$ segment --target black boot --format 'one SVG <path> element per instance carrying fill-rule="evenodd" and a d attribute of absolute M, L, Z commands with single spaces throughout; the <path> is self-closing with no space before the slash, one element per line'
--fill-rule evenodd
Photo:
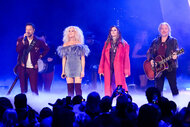
<path fill-rule="evenodd" d="M 74 83 L 67 83 L 68 95 L 69 96 L 73 97 L 74 95 Z"/>
<path fill-rule="evenodd" d="M 75 83 L 75 89 L 76 95 L 81 95 L 82 96 L 81 83 Z"/>

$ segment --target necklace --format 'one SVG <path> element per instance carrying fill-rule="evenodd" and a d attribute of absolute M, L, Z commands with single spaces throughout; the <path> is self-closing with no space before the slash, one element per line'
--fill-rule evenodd
<path fill-rule="evenodd" d="M 114 53 L 115 53 L 117 48 L 117 44 L 116 43 L 112 43 L 112 48 Z"/>

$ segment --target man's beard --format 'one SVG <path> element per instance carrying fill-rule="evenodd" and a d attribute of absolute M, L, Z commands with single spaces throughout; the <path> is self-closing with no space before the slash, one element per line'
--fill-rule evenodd
<path fill-rule="evenodd" d="M 166 37 L 170 34 L 164 33 L 166 34 L 162 34 L 162 37 Z"/>
<path fill-rule="evenodd" d="M 32 34 L 28 34 L 28 37 L 32 37 L 34 35 Z"/>

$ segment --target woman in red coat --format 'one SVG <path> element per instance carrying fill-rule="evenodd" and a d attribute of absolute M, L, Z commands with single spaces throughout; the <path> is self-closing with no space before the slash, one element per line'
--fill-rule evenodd
<path fill-rule="evenodd" d="M 128 77 L 130 74 L 130 68 L 129 51 L 129 47 L 128 43 L 124 40 L 122 39 L 120 31 L 117 27 L 113 26 L 112 26 L 109 31 L 109 34 L 104 46 L 101 57 L 98 73 L 101 75 L 104 75 L 105 89 L 105 95 L 111 96 L 116 86 L 120 85 L 126 90 L 124 91 L 128 91 L 127 85 L 126 84 L 125 77 Z"/>

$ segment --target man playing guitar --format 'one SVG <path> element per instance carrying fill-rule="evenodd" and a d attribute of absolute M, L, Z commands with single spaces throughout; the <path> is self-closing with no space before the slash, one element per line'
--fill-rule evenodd
<path fill-rule="evenodd" d="M 176 70 L 178 66 L 177 61 L 177 53 L 174 51 L 177 51 L 178 47 L 178 44 L 176 39 L 171 36 L 171 29 L 170 25 L 166 22 L 164 22 L 159 25 L 158 30 L 160 34 L 160 36 L 159 37 L 154 39 L 147 53 L 147 57 L 151 64 L 152 68 L 154 68 L 159 65 L 154 60 L 157 56 L 161 56 L 164 58 L 169 56 L 172 55 L 172 59 L 167 62 L 169 68 L 163 71 L 161 76 L 155 78 L 155 85 L 162 93 L 164 84 L 165 77 L 167 78 L 172 92 L 173 97 L 174 96 L 179 94 L 177 86 L 176 77 Z"/>

